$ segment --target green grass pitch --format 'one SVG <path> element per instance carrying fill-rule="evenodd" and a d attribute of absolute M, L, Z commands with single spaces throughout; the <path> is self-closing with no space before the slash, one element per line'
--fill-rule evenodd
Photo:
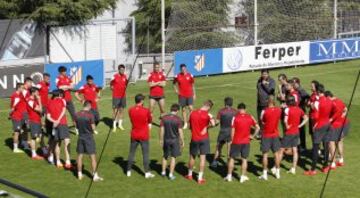
<path fill-rule="evenodd" d="M 252 141 L 249 162 L 249 174 L 250 180 L 242 185 L 236 180 L 231 183 L 224 182 L 223 177 L 226 173 L 226 168 L 222 164 L 216 171 L 206 168 L 204 176 L 207 180 L 206 185 L 200 185 L 182 178 L 181 173 L 187 172 L 188 150 L 188 144 L 190 140 L 190 130 L 185 131 L 186 146 L 181 157 L 177 159 L 176 174 L 177 178 L 174 182 L 161 177 L 157 171 L 159 171 L 162 154 L 158 139 L 158 128 L 154 126 L 151 132 L 150 149 L 151 168 L 156 175 L 154 179 L 146 180 L 143 175 L 134 170 L 131 178 L 127 178 L 123 170 L 125 166 L 129 148 L 129 132 L 131 127 L 126 113 L 124 126 L 127 130 L 111 134 L 99 168 L 100 175 L 104 177 L 105 181 L 98 183 L 94 183 L 89 197 L 230 197 L 319 197 L 325 174 L 320 174 L 313 177 L 302 176 L 304 164 L 309 167 L 310 159 L 303 157 L 297 170 L 297 175 L 288 175 L 285 168 L 291 167 L 289 161 L 283 161 L 282 176 L 280 181 L 269 175 L 269 181 L 260 181 L 257 177 L 261 172 L 259 141 Z M 5 143 L 11 143 L 11 123 L 7 120 L 9 99 L 0 99 L 0 140 L 2 144 L 0 151 L 0 177 L 53 197 L 84 197 L 91 178 L 87 177 L 80 182 L 72 172 L 58 169 L 44 161 L 33 161 L 26 154 L 13 154 L 11 149 Z M 249 112 L 255 116 L 256 110 L 256 82 L 259 76 L 259 72 L 245 72 L 247 73 L 230 74 L 217 76 L 196 78 L 197 99 L 194 104 L 197 109 L 205 99 L 211 99 L 216 103 L 211 112 L 214 116 L 223 105 L 223 97 L 232 96 L 236 105 L 240 102 L 246 102 Z M 350 133 L 345 142 L 345 166 L 336 170 L 331 173 L 324 197 L 357 197 L 360 192 L 360 167 L 360 136 L 358 132 L 360 128 L 360 88 L 358 88 L 349 115 L 352 124 Z M 301 78 L 303 87 L 310 91 L 310 81 L 316 79 L 322 83 L 337 96 L 348 104 L 357 73 L 360 68 L 360 60 L 313 66 L 272 70 L 270 74 L 275 80 L 279 73 L 284 73 L 291 77 L 296 76 Z M 99 107 L 100 113 L 103 118 L 111 118 L 111 95 L 110 90 L 106 88 L 103 92 Z M 127 93 L 128 108 L 134 104 L 133 96 L 139 92 L 148 95 L 149 90 L 145 82 L 139 82 L 134 85 L 129 85 Z M 100 133 L 96 136 L 97 150 L 99 154 L 109 130 L 108 126 L 102 122 L 97 128 Z M 177 102 L 177 97 L 172 88 L 172 83 L 168 82 L 166 89 L 166 96 L 167 110 L 172 103 Z M 213 153 L 219 128 L 212 128 L 210 132 L 211 147 Z M 135 165 L 143 170 L 140 148 L 137 152 Z M 75 149 L 77 137 L 72 134 L 72 160 L 76 157 Z M 0 185 L 0 189 L 4 189 L 17 194 L 23 194 L 9 188 Z M 89 161 L 87 157 L 84 161 L 86 171 L 90 169 Z M 158 123 L 158 107 L 155 112 L 154 120 Z M 307 137 L 308 148 L 311 148 L 311 138 Z M 239 163 L 237 162 L 235 171 L 239 174 Z M 77 111 L 80 107 L 76 101 Z"/>

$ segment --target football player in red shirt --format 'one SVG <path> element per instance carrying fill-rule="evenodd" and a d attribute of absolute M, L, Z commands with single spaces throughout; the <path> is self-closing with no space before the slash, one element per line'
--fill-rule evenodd
<path fill-rule="evenodd" d="M 234 167 L 234 159 L 240 156 L 242 160 L 240 182 L 243 183 L 250 179 L 246 176 L 247 168 L 247 159 L 249 155 L 250 151 L 250 139 L 252 139 L 251 134 L 251 128 L 255 128 L 255 134 L 259 133 L 260 128 L 253 116 L 249 114 L 247 114 L 246 110 L 246 106 L 243 102 L 238 105 L 238 109 L 239 113 L 232 119 L 231 146 L 230 151 L 230 157 L 228 163 L 228 174 L 225 178 L 225 181 L 232 181 L 232 174 Z"/>
<path fill-rule="evenodd" d="M 31 141 L 30 145 L 32 154 L 32 159 L 37 160 L 43 160 L 43 157 L 37 155 L 36 150 L 36 139 L 40 138 L 42 132 L 41 125 L 41 119 L 42 109 L 41 98 L 40 98 L 38 89 L 36 87 L 32 87 L 30 90 L 30 95 L 27 100 L 27 109 L 29 116 L 29 122 L 31 134 Z"/>
<path fill-rule="evenodd" d="M 145 97 L 141 94 L 137 94 L 135 97 L 135 103 L 137 104 L 129 109 L 129 117 L 132 125 L 131 136 L 130 147 L 128 159 L 127 170 L 127 176 L 130 177 L 131 175 L 131 171 L 136 151 L 138 145 L 141 145 L 142 150 L 144 170 L 145 174 L 145 178 L 152 178 L 155 176 L 150 172 L 149 161 L 149 142 L 150 134 L 152 119 L 151 113 L 149 109 L 144 107 L 143 105 Z"/>
<path fill-rule="evenodd" d="M 74 104 L 72 100 L 71 92 L 74 88 L 74 85 L 70 77 L 67 76 L 66 71 L 67 73 L 67 68 L 63 66 L 60 66 L 58 69 L 59 75 L 56 79 L 56 87 L 64 91 L 64 98 L 66 102 L 66 108 L 68 111 L 72 119 L 73 123 L 75 127 L 75 131 L 76 135 L 78 135 L 78 131 L 76 126 L 75 117 L 76 112 Z"/>
<path fill-rule="evenodd" d="M 295 101 L 295 105 L 298 106 L 300 105 L 300 96 L 298 92 L 295 88 L 295 81 L 293 80 L 289 80 L 286 85 L 287 94 L 285 95 L 294 97 Z"/>
<path fill-rule="evenodd" d="M 83 104 L 86 101 L 90 101 L 91 103 L 91 108 L 90 112 L 93 114 L 94 118 L 95 125 L 97 125 L 100 121 L 100 117 L 97 105 L 98 100 L 99 102 L 100 96 L 100 88 L 95 85 L 93 80 L 94 80 L 92 76 L 91 75 L 87 75 L 86 78 L 87 84 L 86 84 L 79 88 L 79 89 L 76 93 L 75 91 L 75 96 L 79 102 Z M 95 130 L 94 129 L 94 134 L 98 134 L 99 133 Z M 80 94 L 82 94 L 82 97 L 80 97 Z"/>
<path fill-rule="evenodd" d="M 125 73 L 125 67 L 122 63 L 118 67 L 118 73 L 114 74 L 110 83 L 110 87 L 112 91 L 113 119 L 113 132 L 116 132 L 116 127 L 120 128 L 121 130 L 125 130 L 122 124 L 123 122 L 123 118 L 124 110 L 126 106 L 126 92 L 128 81 L 127 77 Z"/>
<path fill-rule="evenodd" d="M 288 79 L 286 75 L 284 74 L 279 74 L 278 77 L 279 84 L 278 87 L 278 91 L 277 98 L 280 103 L 283 108 L 285 107 L 286 94 L 287 92 L 286 88 L 288 83 Z"/>
<path fill-rule="evenodd" d="M 315 169 L 318 161 L 319 155 L 319 147 L 322 142 L 324 146 L 324 158 L 322 172 L 327 173 L 330 168 L 328 165 L 329 152 L 328 150 L 329 134 L 331 127 L 330 118 L 332 110 L 333 104 L 331 100 L 324 95 L 325 89 L 321 83 L 317 88 L 317 90 L 319 97 L 318 101 L 315 102 L 313 106 L 317 113 L 315 120 L 315 123 L 313 127 L 312 142 L 313 140 L 312 159 L 312 164 L 310 170 L 304 172 L 304 174 L 310 176 L 318 174 Z"/>
<path fill-rule="evenodd" d="M 332 159 L 333 160 L 331 164 L 331 168 L 335 169 L 337 165 L 340 167 L 344 165 L 344 148 L 343 143 L 344 137 L 348 134 L 350 127 L 350 122 L 346 117 L 348 111 L 346 106 L 342 100 L 334 96 L 330 91 L 326 91 L 325 96 L 331 99 L 333 103 L 333 106 L 330 120 L 331 124 L 331 129 L 329 137 L 330 137 L 330 146 L 329 144 L 331 160 Z M 337 146 L 338 150 L 339 158 L 337 163 L 335 163 L 335 157 L 336 153 L 335 152 Z"/>
<path fill-rule="evenodd" d="M 286 130 L 285 131 L 285 135 L 282 139 L 281 144 L 282 144 L 281 149 L 280 156 L 281 160 L 286 149 L 290 149 L 292 150 L 293 158 L 293 164 L 288 173 L 295 174 L 296 174 L 296 168 L 298 160 L 298 151 L 297 147 L 299 142 L 299 138 L 300 128 L 306 124 L 308 120 L 308 116 L 305 114 L 301 108 L 297 106 L 297 101 L 296 103 L 295 97 L 290 95 L 291 96 L 287 96 L 286 100 L 287 108 L 285 108 L 284 113 L 285 114 L 284 119 L 285 126 Z"/>
<path fill-rule="evenodd" d="M 200 167 L 198 179 L 198 184 L 204 184 L 205 180 L 203 177 L 205 166 L 206 159 L 206 155 L 210 153 L 210 144 L 208 132 L 208 127 L 211 127 L 215 126 L 215 120 L 209 112 L 213 106 L 213 102 L 210 100 L 208 100 L 203 103 L 203 106 L 199 109 L 191 112 L 189 118 L 190 127 L 192 134 L 190 145 L 190 150 L 189 167 L 188 174 L 186 177 L 187 179 L 192 180 L 193 167 L 195 163 L 195 157 L 200 154 Z"/>
<path fill-rule="evenodd" d="M 16 91 L 11 95 L 10 100 L 10 108 L 11 110 L 9 114 L 9 119 L 11 119 L 13 126 L 13 152 L 16 153 L 23 153 L 23 151 L 18 147 L 19 145 L 19 137 L 21 130 L 22 126 L 24 125 L 23 114 L 20 103 L 21 99 L 21 95 L 24 88 L 24 87 L 23 83 L 17 83 L 16 86 Z"/>
<path fill-rule="evenodd" d="M 64 94 L 63 90 L 54 90 L 52 98 L 49 102 L 48 106 L 47 119 L 53 123 L 52 139 L 56 142 L 55 149 L 56 165 L 58 168 L 62 168 L 64 166 L 60 160 L 60 154 L 61 142 L 64 141 L 65 162 L 65 169 L 71 169 L 72 167 L 70 160 L 70 136 L 65 113 L 66 113 L 66 102 L 62 95 Z M 51 154 L 48 159 L 50 163 L 53 163 L 53 157 Z"/>
<path fill-rule="evenodd" d="M 268 167 L 268 153 L 271 149 L 274 154 L 275 158 L 275 166 L 272 170 L 272 172 L 278 180 L 280 177 L 280 153 L 281 143 L 279 137 L 279 132 L 278 127 L 281 117 L 282 111 L 280 107 L 276 107 L 273 97 L 270 97 L 268 101 L 268 107 L 262 112 L 261 116 L 261 120 L 263 123 L 263 132 L 261 142 L 261 150 L 263 154 L 263 160 L 262 158 L 263 168 L 263 174 L 259 178 L 264 180 L 268 179 L 267 175 Z"/>
<path fill-rule="evenodd" d="M 22 124 L 23 122 L 23 133 L 21 134 L 20 135 L 21 144 L 25 150 L 29 150 L 29 144 L 31 140 L 31 139 L 28 132 L 29 132 L 29 116 L 27 108 L 27 100 L 30 95 L 30 90 L 33 84 L 33 81 L 31 77 L 26 77 L 24 81 L 24 89 L 22 90 L 20 103 L 19 106 L 23 115 L 22 120 L 23 118 Z"/>
<path fill-rule="evenodd" d="M 150 88 L 150 111 L 153 112 L 155 104 L 158 103 L 160 110 L 160 115 L 164 114 L 165 110 L 165 103 L 164 88 L 166 85 L 166 78 L 165 74 L 161 71 L 160 70 L 160 64 L 156 62 L 153 67 L 153 72 L 151 72 L 149 76 L 147 81 Z"/>
<path fill-rule="evenodd" d="M 309 112 L 309 132 L 312 136 L 313 132 L 313 127 L 315 123 L 315 119 L 317 116 L 317 112 L 314 106 L 315 102 L 318 101 L 319 97 L 317 92 L 318 86 L 321 84 L 318 81 L 314 80 L 311 83 L 311 88 L 312 94 L 311 94 L 307 104 L 310 109 Z"/>
<path fill-rule="evenodd" d="M 182 113 L 183 119 L 185 123 L 183 129 L 186 129 L 188 125 L 187 122 L 187 117 L 186 108 L 188 108 L 190 112 L 193 110 L 193 105 L 194 101 L 196 98 L 195 87 L 193 75 L 188 72 L 185 64 L 181 64 L 180 66 L 181 72 L 174 78 L 173 85 L 175 91 L 178 95 L 179 101 L 179 103 L 182 108 Z M 177 84 L 178 86 L 175 85 Z"/>

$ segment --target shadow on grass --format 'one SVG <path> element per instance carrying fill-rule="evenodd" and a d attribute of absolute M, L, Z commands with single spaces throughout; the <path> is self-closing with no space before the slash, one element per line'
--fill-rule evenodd
<path fill-rule="evenodd" d="M 150 169 L 156 171 L 157 174 L 161 175 L 162 169 L 162 165 L 156 162 L 159 162 L 156 160 L 151 160 L 150 163 Z"/>
<path fill-rule="evenodd" d="M 104 117 L 99 121 L 102 122 L 107 126 L 108 126 L 109 129 L 111 129 L 113 124 L 113 119 L 108 117 Z"/>
<path fill-rule="evenodd" d="M 122 170 L 125 175 L 127 171 L 127 166 L 128 162 L 126 159 L 125 161 L 123 157 L 115 157 L 113 160 L 114 163 L 118 165 L 119 165 Z M 134 164 L 132 166 L 132 170 L 136 171 L 138 174 L 145 175 L 145 174 L 139 167 L 135 165 L 135 161 Z"/>

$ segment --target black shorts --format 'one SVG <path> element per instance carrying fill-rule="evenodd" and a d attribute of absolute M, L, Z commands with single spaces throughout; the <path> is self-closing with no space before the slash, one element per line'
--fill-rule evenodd
<path fill-rule="evenodd" d="M 23 125 L 24 125 L 24 124 L 23 120 L 16 120 L 12 119 L 13 131 L 13 132 L 17 132 L 20 133 Z"/>
<path fill-rule="evenodd" d="M 124 98 L 113 98 L 112 102 L 114 110 L 116 108 L 125 108 L 126 106 L 126 97 L 122 97 Z"/>
<path fill-rule="evenodd" d="M 158 102 L 163 99 L 165 99 L 165 96 L 149 96 L 149 99 L 152 99 Z"/>
<path fill-rule="evenodd" d="M 330 132 L 330 124 L 326 125 L 320 128 L 316 129 L 315 128 L 312 136 L 312 140 L 314 144 L 320 144 L 322 142 L 329 142 L 330 140 L 329 134 Z"/>
<path fill-rule="evenodd" d="M 53 134 L 54 140 L 57 141 L 67 139 L 71 138 L 70 137 L 69 129 L 67 125 L 58 125 L 55 129 L 55 131 L 54 129 L 55 134 Z"/>
<path fill-rule="evenodd" d="M 329 141 L 339 141 L 346 136 L 347 136 L 350 126 L 350 124 L 346 124 L 342 127 L 338 127 L 338 128 L 331 127 L 330 132 L 329 130 L 328 137 Z"/>
<path fill-rule="evenodd" d="M 193 97 L 187 97 L 179 96 L 179 105 L 182 107 L 193 105 Z"/>
<path fill-rule="evenodd" d="M 231 144 L 230 151 L 230 157 L 234 159 L 239 157 L 240 156 L 242 157 L 240 158 L 246 159 L 248 158 L 250 151 L 250 144 Z"/>
<path fill-rule="evenodd" d="M 282 138 L 281 142 L 282 148 L 290 148 L 297 147 L 299 144 L 299 136 L 298 134 L 296 135 L 286 135 Z"/>
<path fill-rule="evenodd" d="M 95 143 L 94 138 L 79 138 L 77 142 L 77 146 L 76 150 L 78 154 L 86 154 L 90 155 L 92 154 L 96 154 L 96 147 Z"/>
<path fill-rule="evenodd" d="M 100 121 L 100 115 L 98 109 L 91 108 L 93 109 L 90 110 L 91 113 L 94 117 L 95 124 L 98 124 Z"/>
<path fill-rule="evenodd" d="M 218 135 L 217 142 L 219 144 L 223 144 L 227 143 L 231 141 L 231 128 L 227 129 L 220 129 L 220 131 Z"/>
<path fill-rule="evenodd" d="M 21 120 L 22 124 L 22 127 L 26 127 L 24 128 L 29 129 L 30 128 L 29 123 L 29 116 L 27 112 L 24 112 L 23 115 L 23 119 Z"/>
<path fill-rule="evenodd" d="M 73 121 L 74 119 L 75 121 L 76 113 L 76 112 L 74 104 L 70 99 L 70 101 L 66 101 L 66 108 L 68 111 Z"/>
<path fill-rule="evenodd" d="M 350 123 L 348 123 L 344 125 L 342 133 L 342 138 L 343 138 L 348 135 L 350 128 Z"/>
<path fill-rule="evenodd" d="M 47 108 L 44 106 L 42 106 L 42 111 L 41 116 L 46 117 L 47 113 Z"/>
<path fill-rule="evenodd" d="M 40 123 L 36 123 L 30 122 L 30 126 L 31 136 L 32 139 L 36 139 L 36 138 L 40 137 L 40 136 L 42 132 L 42 127 Z"/>
<path fill-rule="evenodd" d="M 177 157 L 181 155 L 181 152 L 179 139 L 174 139 L 172 140 L 165 140 L 163 146 L 163 156 L 166 160 L 169 156 L 172 157 Z"/>
<path fill-rule="evenodd" d="M 264 136 L 261 140 L 261 151 L 264 153 L 269 152 L 270 148 L 272 151 L 273 152 L 277 152 L 281 147 L 281 143 L 279 137 L 269 138 L 265 138 Z"/>
<path fill-rule="evenodd" d="M 193 139 L 190 143 L 190 155 L 194 156 L 201 155 L 205 155 L 210 153 L 210 144 L 209 139 L 203 139 L 205 140 L 197 141 L 193 141 Z"/>
<path fill-rule="evenodd" d="M 50 137 L 53 137 L 52 133 L 53 127 L 53 123 L 47 119 L 45 119 L 45 134 Z"/>

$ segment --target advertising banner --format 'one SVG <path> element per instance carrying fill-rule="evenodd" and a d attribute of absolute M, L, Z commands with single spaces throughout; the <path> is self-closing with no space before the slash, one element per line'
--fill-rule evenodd
<path fill-rule="evenodd" d="M 360 58 L 360 38 L 353 38 L 349 39 L 334 40 L 316 41 L 312 41 L 310 44 L 310 63 L 329 62 L 329 61 L 342 60 L 358 58 Z"/>
<path fill-rule="evenodd" d="M 185 51 L 175 52 L 175 70 L 174 68 L 175 75 L 180 72 L 180 64 L 186 64 L 188 71 L 195 76 L 199 76 L 215 74 L 222 73 L 223 71 L 222 64 L 223 66 L 222 60 L 223 62 L 222 55 L 223 57 L 222 51 L 224 50 L 220 49 L 207 49 L 205 50 L 199 50 Z"/>
<path fill-rule="evenodd" d="M 46 64 L 45 67 L 45 72 L 49 73 L 51 76 L 51 85 L 50 89 L 52 90 L 56 89 L 56 85 L 55 81 L 57 76 L 58 76 L 58 68 L 61 66 L 65 66 L 67 69 L 67 74 L 75 85 L 75 89 L 79 88 L 86 83 L 86 76 L 89 75 L 93 76 L 94 80 L 94 83 L 98 86 L 105 87 L 104 68 L 103 60 L 95 60 L 93 61 L 86 61 L 78 62 L 66 63 Z"/>
<path fill-rule="evenodd" d="M 31 77 L 34 81 L 35 84 L 41 81 L 42 79 L 42 74 L 44 70 L 44 65 L 42 64 L 38 64 L 40 65 L 32 65 L 18 66 L 4 67 L 0 67 L 0 97 L 9 97 L 15 90 L 16 84 L 19 82 L 24 82 L 25 77 Z"/>

